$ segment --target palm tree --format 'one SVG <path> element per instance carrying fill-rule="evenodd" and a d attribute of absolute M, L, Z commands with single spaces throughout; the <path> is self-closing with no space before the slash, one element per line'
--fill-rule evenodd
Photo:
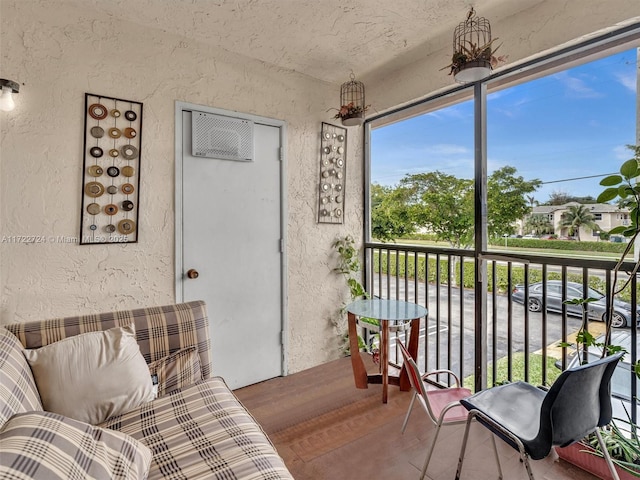
<path fill-rule="evenodd" d="M 577 235 L 578 242 L 580 239 L 580 229 L 581 227 L 588 231 L 599 230 L 599 226 L 595 223 L 595 218 L 588 208 L 583 205 L 571 205 L 563 215 L 559 224 L 559 228 L 568 228 L 568 235 Z"/>
<path fill-rule="evenodd" d="M 524 225 L 524 229 L 526 233 L 542 234 L 547 233 L 553 233 L 553 225 L 546 215 L 538 214 L 533 214 L 528 216 L 526 220 Z"/>

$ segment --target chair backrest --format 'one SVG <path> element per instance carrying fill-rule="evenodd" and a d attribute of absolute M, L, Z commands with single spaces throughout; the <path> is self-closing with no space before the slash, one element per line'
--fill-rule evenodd
<path fill-rule="evenodd" d="M 620 353 L 599 360 L 564 371 L 550 388 L 543 402 L 541 409 L 539 439 L 545 443 L 555 445 L 565 446 L 576 442 L 593 432 L 596 428 L 609 424 L 612 418 L 612 413 L 610 389 L 611 378 L 619 360 L 624 355 Z"/>
<path fill-rule="evenodd" d="M 398 341 L 397 344 L 400 349 L 407 372 L 409 377 L 410 383 L 412 387 L 419 395 L 423 395 L 425 390 L 422 380 L 420 372 L 414 360 L 403 343 Z"/>
<path fill-rule="evenodd" d="M 410 383 L 422 405 L 435 424 L 437 422 L 437 418 L 431 408 L 422 377 L 418 367 L 411 355 L 403 343 L 398 341 L 397 344 L 399 346 L 408 375 Z"/>

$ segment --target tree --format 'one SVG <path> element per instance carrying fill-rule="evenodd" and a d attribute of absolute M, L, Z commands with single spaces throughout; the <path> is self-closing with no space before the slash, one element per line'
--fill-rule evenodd
<path fill-rule="evenodd" d="M 372 237 L 384 242 L 391 241 L 415 232 L 414 223 L 410 216 L 409 209 L 407 202 L 408 193 L 406 189 L 389 187 L 380 185 L 375 183 L 371 185 L 371 213 Z"/>
<path fill-rule="evenodd" d="M 487 185 L 487 224 L 489 237 L 498 237 L 515 233 L 515 221 L 524 217 L 530 210 L 529 203 L 533 197 L 527 195 L 534 192 L 541 183 L 538 179 L 527 181 L 521 176 L 516 176 L 517 168 L 506 166 L 494 171 L 488 178 Z"/>
<path fill-rule="evenodd" d="M 437 239 L 449 242 L 452 247 L 459 248 L 470 246 L 473 236 L 474 219 L 473 186 L 473 180 L 463 179 L 437 171 L 432 172 L 408 175 L 400 181 L 399 188 L 403 189 L 408 207 L 408 213 L 416 228 L 422 227 L 435 234 Z"/>
<path fill-rule="evenodd" d="M 595 218 L 588 208 L 583 205 L 572 205 L 568 207 L 568 210 L 562 216 L 559 226 L 561 228 L 567 228 L 570 236 L 576 235 L 579 242 L 580 240 L 580 229 L 581 227 L 588 231 L 595 231 L 599 230 L 599 226 L 595 222 Z"/>
<path fill-rule="evenodd" d="M 543 205 L 550 205 L 555 206 L 564 205 L 571 202 L 574 202 L 582 204 L 594 204 L 598 201 L 592 196 L 574 196 L 570 195 L 566 192 L 558 191 L 553 191 L 550 195 L 548 200 Z"/>
<path fill-rule="evenodd" d="M 372 211 L 372 235 L 376 238 L 385 241 L 392 240 L 420 229 L 424 229 L 435 235 L 438 240 L 449 242 L 453 248 L 468 248 L 473 241 L 475 220 L 474 211 L 474 191 L 473 180 L 460 178 L 437 171 L 432 172 L 406 175 L 395 188 L 373 184 L 371 189 Z M 529 210 L 528 202 L 525 196 L 535 191 L 540 182 L 539 180 L 528 181 L 517 175 L 514 167 L 506 166 L 489 175 L 487 188 L 488 206 L 488 233 L 493 236 L 514 233 L 515 229 L 514 225 L 515 221 L 525 216 Z"/>
<path fill-rule="evenodd" d="M 527 217 L 524 224 L 524 229 L 525 233 L 541 234 L 548 233 L 553 233 L 554 229 L 552 222 L 548 218 L 547 216 L 540 214 L 532 214 Z"/>

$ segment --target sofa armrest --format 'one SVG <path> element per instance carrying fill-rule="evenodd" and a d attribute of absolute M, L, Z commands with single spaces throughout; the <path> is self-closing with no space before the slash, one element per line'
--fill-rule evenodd
<path fill-rule="evenodd" d="M 104 330 L 118 326 L 124 326 L 134 323 L 136 331 L 136 340 L 147 363 L 156 361 L 178 350 L 194 346 L 197 348 L 200 359 L 202 378 L 207 380 L 211 375 L 211 361 L 209 327 L 205 303 L 200 300 L 185 303 L 96 314 L 91 314 L 7 325 L 7 329 L 17 336 L 25 348 L 38 348 L 81 333 Z"/>

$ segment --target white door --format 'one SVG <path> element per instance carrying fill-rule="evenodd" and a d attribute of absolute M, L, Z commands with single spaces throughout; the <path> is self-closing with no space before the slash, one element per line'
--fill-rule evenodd
<path fill-rule="evenodd" d="M 283 264 L 282 187 L 281 134 L 280 127 L 254 123 L 254 161 L 234 161 L 192 156 L 191 144 L 191 112 L 182 110 L 182 262 L 177 259 L 184 301 L 203 299 L 207 304 L 212 344 L 212 370 L 214 375 L 222 376 L 232 389 L 283 375 Z M 197 270 L 198 278 L 188 278 L 187 271 Z"/>

